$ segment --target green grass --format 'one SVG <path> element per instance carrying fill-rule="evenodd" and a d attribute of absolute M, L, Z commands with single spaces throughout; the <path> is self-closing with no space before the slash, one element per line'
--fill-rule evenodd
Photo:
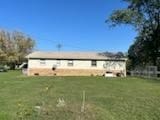
<path fill-rule="evenodd" d="M 132 77 L 124 78 L 114 78 L 92 77 L 27 77 L 23 76 L 20 72 L 14 71 L 4 73 L 0 73 L 0 120 L 160 120 L 160 81 L 156 80 L 152 80 L 139 78 L 130 78 Z M 82 97 L 82 91 L 86 91 L 85 111 L 81 113 Z M 65 107 L 57 107 L 57 100 L 62 97 L 65 101 Z M 42 107 L 39 110 L 34 107 L 38 106 Z"/>

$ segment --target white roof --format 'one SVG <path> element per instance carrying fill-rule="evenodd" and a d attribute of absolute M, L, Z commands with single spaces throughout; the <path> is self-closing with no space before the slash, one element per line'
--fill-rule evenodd
<path fill-rule="evenodd" d="M 96 60 L 126 60 L 126 58 L 111 58 L 103 55 L 99 55 L 101 54 L 97 52 L 63 52 L 59 51 L 61 52 L 34 52 L 30 54 L 27 56 L 26 57 L 26 58 L 31 59 L 80 59 L 85 60 L 85 59 L 89 60 L 87 59 Z"/>

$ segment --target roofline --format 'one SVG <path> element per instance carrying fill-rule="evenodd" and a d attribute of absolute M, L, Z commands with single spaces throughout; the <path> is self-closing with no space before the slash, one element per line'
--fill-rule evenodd
<path fill-rule="evenodd" d="M 82 58 L 50 58 L 40 57 L 42 58 L 38 57 L 40 58 L 36 57 L 28 57 L 28 59 L 37 59 L 35 60 L 40 59 L 54 60 L 100 60 L 98 61 L 102 60 L 106 60 L 111 61 L 109 60 L 116 61 L 127 61 L 127 58 L 112 58 L 100 59 L 96 59 L 92 58 L 94 59 L 90 58 L 92 59 Z"/>

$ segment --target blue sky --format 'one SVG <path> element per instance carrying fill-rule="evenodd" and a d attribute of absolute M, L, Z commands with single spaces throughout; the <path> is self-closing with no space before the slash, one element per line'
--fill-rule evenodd
<path fill-rule="evenodd" d="M 36 50 L 51 51 L 57 50 L 57 44 L 62 44 L 62 51 L 109 51 L 114 52 L 121 51 L 126 52 L 131 44 L 132 44 L 136 33 L 132 27 L 128 26 L 122 26 L 111 28 L 105 23 L 105 19 L 111 14 L 113 10 L 123 8 L 127 5 L 121 0 L 0 0 L 1 7 L 0 8 L 0 28 L 5 29 L 10 31 L 17 30 L 25 33 L 31 37 L 36 40 Z"/>

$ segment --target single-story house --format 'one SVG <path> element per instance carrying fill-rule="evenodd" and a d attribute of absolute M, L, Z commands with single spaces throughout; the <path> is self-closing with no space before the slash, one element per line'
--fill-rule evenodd
<path fill-rule="evenodd" d="M 106 74 L 107 72 L 112 73 L 115 75 L 122 76 L 126 76 L 126 58 L 114 58 L 108 57 L 98 53 L 94 52 L 63 52 L 59 51 L 61 52 L 34 52 L 30 54 L 26 57 L 28 60 L 28 66 L 27 75 L 29 76 L 33 76 L 37 75 L 42 76 L 101 76 Z"/>

